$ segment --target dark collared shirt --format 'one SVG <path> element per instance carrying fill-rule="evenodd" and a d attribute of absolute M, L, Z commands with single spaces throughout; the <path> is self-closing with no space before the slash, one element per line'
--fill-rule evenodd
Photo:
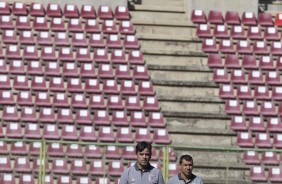
<path fill-rule="evenodd" d="M 174 176 L 169 179 L 168 184 L 203 184 L 203 182 L 201 178 L 199 177 L 198 177 L 192 173 L 191 178 L 189 181 L 185 182 L 186 181 L 182 178 L 180 172 L 178 175 Z"/>
<path fill-rule="evenodd" d="M 164 180 L 162 174 L 160 170 L 156 168 L 151 165 L 148 166 L 146 170 L 143 171 L 138 168 L 137 163 L 134 164 L 134 165 L 126 169 L 123 173 L 120 179 L 119 184 L 164 184 Z"/>

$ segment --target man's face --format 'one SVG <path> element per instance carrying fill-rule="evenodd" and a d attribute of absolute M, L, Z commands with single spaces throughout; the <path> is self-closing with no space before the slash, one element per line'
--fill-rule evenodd
<path fill-rule="evenodd" d="M 184 159 L 183 159 L 181 164 L 179 164 L 180 170 L 181 173 L 187 177 L 190 177 L 193 169 L 193 161 L 187 161 Z"/>
<path fill-rule="evenodd" d="M 141 152 L 137 152 L 137 162 L 139 165 L 140 166 L 143 168 L 146 168 L 149 164 L 149 163 L 151 156 L 149 151 L 148 148 L 146 148 Z"/>

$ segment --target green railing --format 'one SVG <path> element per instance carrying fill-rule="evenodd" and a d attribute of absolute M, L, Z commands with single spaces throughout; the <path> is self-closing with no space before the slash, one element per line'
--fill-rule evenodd
<path fill-rule="evenodd" d="M 163 165 L 163 170 L 162 170 L 165 181 L 166 183 L 169 177 L 169 148 L 174 148 L 174 150 L 193 151 L 201 151 L 216 152 L 216 151 L 220 152 L 224 152 L 228 153 L 233 152 L 237 152 L 252 151 L 261 152 L 272 151 L 278 153 L 282 153 L 282 148 L 281 150 L 273 149 L 262 149 L 248 148 L 244 148 L 212 147 L 196 146 L 174 145 L 159 145 L 153 144 L 152 146 L 156 148 L 162 148 L 163 150 L 163 160 L 162 167 Z M 135 146 L 136 144 L 113 143 L 82 142 L 66 141 L 55 141 L 47 140 L 41 139 L 43 140 L 11 139 L 0 139 L 0 141 L 7 142 L 24 142 L 28 143 L 39 142 L 41 143 L 40 149 L 40 153 L 39 157 L 40 161 L 40 166 L 38 174 L 38 183 L 40 184 L 44 184 L 45 182 L 45 177 L 46 171 L 44 165 L 44 164 L 48 163 L 47 158 L 47 145 L 51 143 L 58 143 L 66 145 L 68 144 L 89 145 L 102 146 L 100 147 L 113 146 L 121 147 L 130 146 Z M 226 160 L 226 176 L 224 179 L 226 184 L 230 183 L 229 182 L 229 178 L 228 174 L 229 172 L 230 164 L 228 160 Z M 104 173 L 104 178 L 106 175 L 106 170 Z M 103 159 L 105 159 L 104 156 Z"/>

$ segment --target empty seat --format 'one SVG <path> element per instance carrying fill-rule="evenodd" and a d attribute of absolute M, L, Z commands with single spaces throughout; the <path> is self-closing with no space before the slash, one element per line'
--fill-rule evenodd
<path fill-rule="evenodd" d="M 99 22 L 95 19 L 89 18 L 91 19 L 86 19 L 85 26 L 85 31 L 88 33 L 100 33 L 101 31 L 99 27 Z"/>
<path fill-rule="evenodd" d="M 13 30 L 4 30 L 2 34 L 2 41 L 6 44 L 14 44 L 18 42 L 16 32 Z"/>
<path fill-rule="evenodd" d="M 203 10 L 199 10 L 193 9 L 191 16 L 191 19 L 193 23 L 206 23 L 207 19 L 206 21 L 206 16 L 204 11 Z"/>
<path fill-rule="evenodd" d="M 33 124 L 30 123 L 26 124 L 24 132 L 24 137 L 27 138 L 35 139 L 39 139 L 41 138 L 41 134 L 39 125 L 37 124 Z"/>
<path fill-rule="evenodd" d="M 23 138 L 23 132 L 20 124 L 19 123 L 9 122 L 8 124 L 7 122 L 6 133 L 6 137 L 9 138 Z"/>
<path fill-rule="evenodd" d="M 145 118 L 145 116 L 143 112 L 141 111 L 135 111 L 133 112 L 132 110 L 130 117 L 130 121 L 129 121 L 131 125 L 131 126 L 136 127 L 146 127 L 147 125 Z"/>
<path fill-rule="evenodd" d="M 91 58 L 90 51 L 88 48 L 77 48 L 76 54 L 75 57 L 76 61 L 81 62 L 83 65 L 84 63 L 85 62 L 92 62 L 93 59 Z M 89 76 L 93 77 L 96 75 L 93 75 L 94 73 L 93 68 L 92 70 L 88 68 L 81 67 L 85 73 L 86 72 L 88 73 L 84 76 Z M 91 71 L 92 73 L 93 71 L 93 74 L 91 75 L 89 75 Z M 84 72 L 80 71 L 81 74 L 84 74 L 82 73 Z"/>
<path fill-rule="evenodd" d="M 71 106 L 74 108 L 87 108 L 88 106 L 85 95 L 83 94 L 77 94 L 73 93 L 72 95 L 71 102 Z"/>
<path fill-rule="evenodd" d="M 202 51 L 206 53 L 217 53 L 218 51 L 217 46 L 215 40 L 210 38 L 207 38 L 203 40 L 202 45 Z"/>
<path fill-rule="evenodd" d="M 26 157 L 16 157 L 15 161 L 14 170 L 19 173 L 24 173 L 31 172 L 30 162 L 28 158 Z"/>
<path fill-rule="evenodd" d="M 280 35 L 278 31 L 277 27 L 266 27 L 264 31 L 264 38 L 268 41 L 272 41 L 276 40 L 274 41 L 279 41 L 280 39 Z"/>
<path fill-rule="evenodd" d="M 96 76 L 95 66 L 91 63 L 82 63 L 81 65 L 80 72 L 80 76 L 82 77 L 89 78 L 87 77 L 91 78 L 95 78 Z M 86 61 L 85 59 L 84 61 Z"/>
<path fill-rule="evenodd" d="M 12 171 L 11 162 L 9 158 L 10 157 L 2 156 L 0 158 L 1 159 L 0 166 L 0 171 L 3 172 L 10 172 Z M 2 179 L 1 181 L 3 181 Z"/>
<path fill-rule="evenodd" d="M 254 151 L 246 151 L 245 153 L 244 151 L 243 158 L 243 162 L 246 164 L 260 164 L 261 162 L 259 158 L 259 156 L 258 152 Z"/>
<path fill-rule="evenodd" d="M 24 175 L 20 175 L 19 180 L 19 184 L 35 184 L 36 183 L 36 179 L 35 178 L 32 174 L 22 174 Z"/>
<path fill-rule="evenodd" d="M 41 170 L 45 169 L 46 174 L 49 174 L 50 173 L 50 169 L 48 163 L 47 165 L 47 161 L 44 162 L 44 160 L 39 158 L 33 160 L 33 164 L 32 169 L 36 174 L 40 172 L 40 169 L 43 169 Z"/>
<path fill-rule="evenodd" d="M 253 52 L 257 55 L 265 55 L 269 54 L 269 51 L 267 46 L 265 42 L 263 41 L 255 41 L 253 45 Z"/>
<path fill-rule="evenodd" d="M 273 57 L 268 55 L 264 55 L 260 57 L 259 63 L 259 67 L 262 69 L 268 70 L 272 70 L 275 69 L 274 64 Z"/>
<path fill-rule="evenodd" d="M 275 135 L 274 133 L 273 142 L 273 147 L 277 149 L 278 149 L 282 148 L 282 134 L 278 133 L 276 133 Z"/>
<path fill-rule="evenodd" d="M 20 91 L 17 96 L 17 104 L 22 105 L 27 105 L 29 106 L 34 104 L 32 100 L 31 92 L 29 91 Z"/>
<path fill-rule="evenodd" d="M 282 99 L 282 88 L 278 86 L 273 86 L 272 89 L 272 99 L 276 101 L 281 101 Z"/>
<path fill-rule="evenodd" d="M 271 167 L 268 172 L 268 179 L 270 182 L 277 183 L 282 182 L 282 172 L 281 167 Z"/>
<path fill-rule="evenodd" d="M 100 126 L 98 125 L 105 126 L 110 125 L 110 120 L 109 115 L 107 110 L 97 110 L 94 114 L 93 120 L 94 124 Z"/>
<path fill-rule="evenodd" d="M 86 35 L 83 33 L 73 33 L 71 42 L 74 47 L 86 47 L 88 46 L 88 42 L 86 38 Z"/>
<path fill-rule="evenodd" d="M 49 29 L 47 22 L 47 19 L 44 17 L 35 17 L 35 19 L 33 21 L 33 26 L 34 30 L 39 31 L 48 31 Z"/>
<path fill-rule="evenodd" d="M 77 5 L 71 4 L 65 4 L 63 12 L 63 15 L 67 18 L 75 18 L 79 17 L 79 11 Z"/>
<path fill-rule="evenodd" d="M 26 143 L 24 142 L 19 141 L 17 142 L 12 142 L 10 146 L 10 153 L 13 155 L 18 155 L 23 156 L 27 155 L 28 152 Z"/>
<path fill-rule="evenodd" d="M 117 141 L 121 143 L 130 143 L 134 142 L 133 137 L 132 130 L 131 132 L 130 128 L 126 127 L 119 127 L 117 130 Z"/>
<path fill-rule="evenodd" d="M 107 103 L 107 107 L 111 110 L 120 110 L 124 109 L 124 106 L 120 95 L 110 95 L 112 96 L 108 96 Z"/>
<path fill-rule="evenodd" d="M 270 98 L 268 87 L 264 86 L 256 86 L 255 89 L 254 93 L 254 97 L 258 100 L 269 100 Z"/>
<path fill-rule="evenodd" d="M 94 145 L 86 145 L 85 149 L 84 154 L 86 157 L 87 158 L 100 158 L 101 160 L 102 156 L 102 152 L 101 148 Z M 100 161 L 99 159 L 98 161 Z M 104 173 L 104 170 L 103 171 Z"/>
<path fill-rule="evenodd" d="M 3 109 L 2 115 L 2 119 L 5 121 L 10 121 L 14 122 L 13 121 L 15 122 L 19 120 L 18 114 L 17 110 L 15 106 L 4 106 Z"/>
<path fill-rule="evenodd" d="M 31 144 L 30 142 L 29 149 L 29 154 L 32 156 L 39 156 L 40 154 L 40 150 L 42 146 L 41 142 L 32 142 Z M 40 163 L 41 162 L 37 161 L 38 164 L 35 165 L 40 165 Z M 41 136 L 39 132 L 40 137 L 41 139 Z M 38 128 L 40 131 L 39 127 L 38 125 Z M 43 163 L 42 164 L 43 166 Z"/>
<path fill-rule="evenodd" d="M 102 176 L 104 173 L 104 165 L 105 165 L 103 161 L 101 160 L 92 160 L 91 162 L 90 160 L 90 165 L 89 172 L 91 175 L 98 176 Z"/>
<path fill-rule="evenodd" d="M 71 49 L 72 48 L 67 47 L 63 47 L 59 50 L 58 59 L 61 61 L 74 61 L 74 58 L 73 53 Z"/>
<path fill-rule="evenodd" d="M 29 14 L 32 16 L 43 16 L 45 15 L 45 11 L 44 6 L 40 3 L 31 3 L 29 11 Z"/>
<path fill-rule="evenodd" d="M 15 45 L 7 45 L 6 48 L 6 58 L 11 59 L 18 59 L 22 58 L 22 54 L 21 54 L 19 46 Z"/>
<path fill-rule="evenodd" d="M 90 79 L 86 79 L 85 82 L 85 86 L 84 90 L 88 93 L 101 93 L 101 90 L 99 82 L 97 79 L 92 79 L 92 78 Z"/>
<path fill-rule="evenodd" d="M 55 122 L 55 118 L 54 109 L 48 107 L 48 108 L 46 107 L 44 107 L 40 109 L 39 116 L 39 122 L 49 123 L 53 123 Z"/>
<path fill-rule="evenodd" d="M 0 91 L 0 104 L 3 105 L 14 105 L 14 103 L 15 105 L 14 96 L 11 91 Z"/>
<path fill-rule="evenodd" d="M 247 40 L 240 40 L 237 42 L 236 51 L 240 54 L 252 54 L 252 50 L 250 42 Z"/>
<path fill-rule="evenodd" d="M 120 159 L 121 157 L 120 152 L 120 148 L 116 146 L 107 146 L 104 155 L 105 153 L 105 158 L 108 159 Z"/>
<path fill-rule="evenodd" d="M 214 31 L 213 35 L 217 38 L 223 39 L 224 38 L 229 38 L 229 35 L 228 30 L 226 25 L 216 25 L 214 29 Z"/>
<path fill-rule="evenodd" d="M 100 5 L 98 9 L 98 17 L 101 19 L 113 19 L 114 15 L 113 14 L 112 8 L 109 6 L 104 5 Z"/>
<path fill-rule="evenodd" d="M 128 126 L 129 124 L 128 120 L 127 119 L 127 115 L 125 111 L 113 111 L 112 114 L 112 118 L 111 120 L 113 125 L 118 126 Z"/>
<path fill-rule="evenodd" d="M 104 98 L 102 95 L 98 94 L 91 94 L 89 101 L 89 106 L 94 109 L 104 109 L 106 108 Z"/>
<path fill-rule="evenodd" d="M 220 98 L 225 98 L 223 99 L 228 98 L 235 98 L 234 91 L 234 89 L 232 85 L 226 84 L 220 84 L 219 95 Z M 238 97 L 238 93 L 237 91 L 237 95 Z"/>
<path fill-rule="evenodd" d="M 104 20 L 102 23 L 102 29 L 103 33 L 108 34 L 116 34 L 117 32 L 116 22 L 113 20 Z"/>
<path fill-rule="evenodd" d="M 125 104 L 125 108 L 128 110 L 141 110 L 141 106 L 139 97 L 137 96 L 126 96 Z"/>
<path fill-rule="evenodd" d="M 280 57 L 282 50 L 282 43 L 277 41 L 275 41 L 271 43 L 270 49 L 270 53 L 273 55 L 279 55 Z"/>
<path fill-rule="evenodd" d="M 34 107 L 22 107 L 21 112 L 21 121 L 26 122 L 35 122 L 37 121 L 36 112 Z"/>
<path fill-rule="evenodd" d="M 82 90 L 82 84 L 80 79 L 78 78 L 68 78 L 67 86 L 67 90 L 70 92 L 75 92 L 73 93 L 77 92 L 80 93 Z"/>
<path fill-rule="evenodd" d="M 76 129 L 76 126 L 72 125 L 63 125 L 61 134 L 61 138 L 64 140 L 72 141 L 77 140 L 78 140 L 78 133 Z"/>
<path fill-rule="evenodd" d="M 160 107 L 159 108 L 158 98 L 155 96 L 146 96 L 145 98 L 144 96 L 143 105 L 143 109 L 146 111 L 159 111 Z"/>
<path fill-rule="evenodd" d="M 58 176 L 57 180 L 57 184 L 74 183 L 73 178 L 72 180 L 71 176 L 61 175 L 63 176 Z"/>
<path fill-rule="evenodd" d="M 211 24 L 222 24 L 224 23 L 223 16 L 221 11 L 214 10 L 210 10 L 208 16 L 208 22 Z"/>
<path fill-rule="evenodd" d="M 232 27 L 230 33 L 230 37 L 233 39 L 246 39 L 246 36 L 244 28 L 240 25 L 235 25 L 233 26 Z"/>
<path fill-rule="evenodd" d="M 73 32 L 83 32 L 83 29 L 81 20 L 77 18 L 70 18 L 68 22 L 67 27 L 68 31 Z"/>
<path fill-rule="evenodd" d="M 39 31 L 37 35 L 37 43 L 40 45 L 52 45 L 53 43 L 50 32 L 48 31 Z"/>
<path fill-rule="evenodd" d="M 64 84 L 64 82 L 62 78 L 60 77 L 52 77 L 50 78 L 49 87 L 52 92 L 56 91 L 57 92 L 62 92 L 66 91 Z"/>
<path fill-rule="evenodd" d="M 242 64 L 243 68 L 248 69 L 257 69 L 258 67 L 257 60 L 256 62 L 256 57 L 253 55 L 244 55 L 242 62 Z"/>
<path fill-rule="evenodd" d="M 79 176 L 76 180 L 76 184 L 90 184 L 92 182 L 90 177 L 84 176 L 86 177 L 82 176 L 80 178 Z"/>
<path fill-rule="evenodd" d="M 235 11 L 227 11 L 225 14 L 225 20 L 226 24 L 231 25 L 237 25 L 241 24 L 241 19 L 240 21 L 239 13 Z"/>
<path fill-rule="evenodd" d="M 117 82 L 116 80 L 104 80 L 103 85 L 103 92 L 106 94 L 117 94 L 119 93 L 118 89 Z"/>
<path fill-rule="evenodd" d="M 95 9 L 93 5 L 89 5 L 85 4 L 81 6 L 81 10 L 80 13 L 81 17 L 86 19 L 90 18 L 94 18 L 95 20 L 96 16 L 96 12 Z"/>
<path fill-rule="evenodd" d="M 135 87 L 135 85 L 132 80 L 122 80 L 121 82 L 120 89 L 120 93 L 123 95 L 133 95 L 137 93 Z"/>
<path fill-rule="evenodd" d="M 223 68 L 224 69 L 214 69 L 213 76 L 213 81 L 221 83 L 224 83 L 229 82 L 228 73 L 227 75 L 227 70 Z"/>
<path fill-rule="evenodd" d="M 0 18 L 0 28 L 3 29 L 14 29 L 13 20 L 12 22 L 12 17 L 9 15 L 2 15 Z"/>
<path fill-rule="evenodd" d="M 48 60 L 50 61 L 57 60 L 57 58 L 55 53 L 55 49 L 52 47 L 43 47 L 41 50 L 41 59 L 44 60 Z"/>
<path fill-rule="evenodd" d="M 262 155 L 261 160 L 264 165 L 278 165 L 279 163 L 277 156 L 278 155 L 274 152 L 270 151 L 265 151 L 267 152 L 263 152 Z"/>
<path fill-rule="evenodd" d="M 257 102 L 254 100 L 250 101 L 244 101 L 243 108 L 242 110 L 245 115 L 257 115 L 259 114 Z"/>
<path fill-rule="evenodd" d="M 118 20 L 129 20 L 131 18 L 129 12 L 128 7 L 124 6 L 116 6 L 114 14 L 114 18 Z"/>
<path fill-rule="evenodd" d="M 251 166 L 250 173 L 250 177 L 252 181 L 257 182 L 263 182 L 267 181 L 267 180 L 264 167 L 260 166 L 253 166 L 252 168 Z"/>
<path fill-rule="evenodd" d="M 90 47 L 99 48 L 104 48 L 105 46 L 105 45 L 102 33 L 94 33 L 90 35 L 89 42 Z M 96 51 L 96 50 L 94 50 L 94 54 L 97 52 Z M 95 55 L 94 55 L 94 59 L 95 59 Z M 107 61 L 108 63 L 108 60 Z"/>
<path fill-rule="evenodd" d="M 237 145 L 239 145 L 241 147 L 254 147 L 254 143 L 252 139 L 252 135 L 248 132 L 239 132 L 237 135 Z"/>
<path fill-rule="evenodd" d="M 252 116 L 254 117 L 250 117 L 249 124 L 249 130 L 254 131 L 264 132 L 266 130 L 264 122 L 263 117 L 259 116 Z"/>
<path fill-rule="evenodd" d="M 165 127 L 165 123 L 163 115 L 161 112 L 149 112 L 148 123 L 149 126 L 153 128 L 156 128 Z"/>
<path fill-rule="evenodd" d="M 8 75 L 2 74 L 0 76 L 0 85 L 1 89 L 11 89 L 10 79 Z"/>
<path fill-rule="evenodd" d="M 281 83 L 280 75 L 278 71 L 276 70 L 274 71 L 269 71 L 266 73 L 265 82 L 270 85 L 280 85 Z"/>
<path fill-rule="evenodd" d="M 233 70 L 231 70 L 231 74 L 230 81 L 235 84 L 246 84 L 246 79 L 245 74 L 243 70 L 235 69 Z"/>
<path fill-rule="evenodd" d="M 139 80 L 147 80 L 151 77 L 149 77 L 149 73 L 147 67 L 145 66 L 140 66 L 138 65 L 134 67 L 133 74 L 134 79 Z"/>
<path fill-rule="evenodd" d="M 81 126 L 79 138 L 81 139 L 79 140 L 85 141 L 89 141 L 96 142 L 97 140 L 97 138 L 94 127 L 92 126 Z"/>
<path fill-rule="evenodd" d="M 125 49 L 139 49 L 140 46 L 138 42 L 138 38 L 134 35 L 125 35 L 124 41 L 123 44 Z"/>
<path fill-rule="evenodd" d="M 101 142 L 115 142 L 115 138 L 112 127 L 99 127 L 98 137 Z"/>
<path fill-rule="evenodd" d="M 94 52 L 94 61 L 98 63 L 109 63 L 108 54 L 108 50 L 104 48 L 99 48 L 101 49 L 95 49 Z M 99 67 L 101 66 L 100 64 Z"/>
<path fill-rule="evenodd" d="M 12 14 L 17 15 L 27 15 L 27 9 L 26 4 L 25 4 L 21 2 L 14 2 L 12 8 Z"/>
<path fill-rule="evenodd" d="M 258 148 L 272 148 L 272 144 L 271 143 L 269 134 L 265 133 L 258 133 L 257 135 L 256 133 L 255 142 L 255 146 Z"/>
<path fill-rule="evenodd" d="M 42 67 L 41 62 L 37 61 L 30 61 L 29 63 L 28 61 L 27 68 L 27 73 L 30 75 L 39 75 L 43 73 L 43 71 Z"/>
<path fill-rule="evenodd" d="M 258 25 L 257 24 L 257 20 L 255 14 L 252 12 L 243 12 L 241 20 L 243 24 L 243 25 L 248 26 Z"/>
<path fill-rule="evenodd" d="M 2 15 L 9 15 L 10 14 L 10 10 L 8 2 L 1 2 L 0 13 Z"/>
<path fill-rule="evenodd" d="M 120 176 L 122 173 L 124 169 L 123 162 L 121 161 L 110 161 L 109 163 L 108 172 L 110 176 Z"/>
<path fill-rule="evenodd" d="M 136 128 L 135 138 L 136 142 L 146 141 L 148 142 L 152 142 L 151 136 L 150 132 L 148 128 L 138 128 L 137 130 Z"/>
<path fill-rule="evenodd" d="M 88 173 L 86 164 L 85 160 L 81 159 L 75 159 L 77 160 L 72 160 L 71 163 L 70 170 L 71 174 L 76 175 L 87 175 Z"/>
<path fill-rule="evenodd" d="M 116 68 L 115 73 L 115 77 L 116 75 L 117 79 L 131 79 L 132 77 L 130 71 L 130 69 L 128 65 L 117 65 Z"/>
<path fill-rule="evenodd" d="M 48 3 L 46 11 L 46 15 L 50 17 L 62 17 L 62 11 L 60 5 L 55 3 Z"/>
<path fill-rule="evenodd" d="M 48 156 L 53 157 L 61 157 L 65 156 L 65 154 L 64 149 L 62 144 L 58 143 L 50 143 L 46 146 L 48 146 L 47 149 Z"/>
<path fill-rule="evenodd" d="M 135 150 L 133 146 L 126 146 L 122 148 L 122 158 L 128 160 L 133 160 L 137 157 L 136 156 Z"/>
<path fill-rule="evenodd" d="M 69 170 L 67 166 L 67 160 L 65 159 L 53 159 L 52 162 L 52 168 L 51 166 L 52 173 L 57 174 L 68 174 L 69 172 Z"/>
<path fill-rule="evenodd" d="M 248 79 L 249 83 L 252 84 L 265 84 L 263 76 L 262 77 L 262 72 L 259 70 L 252 70 L 249 72 Z"/>
<path fill-rule="evenodd" d="M 171 142 L 170 137 L 169 139 L 168 131 L 165 129 L 156 129 L 154 130 L 153 139 L 154 143 L 159 144 L 170 144 Z"/>
<path fill-rule="evenodd" d="M 228 54 L 232 53 L 235 53 L 234 46 L 233 48 L 233 43 L 229 40 L 221 40 L 220 44 L 219 45 L 219 52 L 224 53 L 230 53 Z"/>
<path fill-rule="evenodd" d="M 231 121 L 231 126 L 232 130 L 237 131 L 246 131 L 248 129 L 245 118 L 244 116 L 232 116 Z"/>
<path fill-rule="evenodd" d="M 119 30 L 117 31 L 121 34 L 126 35 L 131 34 L 129 35 L 135 34 L 135 29 L 133 25 L 132 21 L 124 20 L 122 21 L 121 21 L 119 25 Z"/>
<path fill-rule="evenodd" d="M 53 101 L 53 105 L 56 107 L 69 107 L 70 105 L 68 98 L 66 93 L 62 93 L 56 92 L 58 93 L 54 93 Z"/>
<path fill-rule="evenodd" d="M 57 46 L 69 46 L 70 44 L 70 42 L 68 34 L 65 32 L 56 32 L 54 36 L 54 44 Z M 63 49 L 64 53 L 60 53 L 63 54 L 69 54 L 68 51 L 68 49 L 66 48 Z"/>
<path fill-rule="evenodd" d="M 60 139 L 60 135 L 57 125 L 50 124 L 46 124 L 44 125 L 43 134 L 43 138 L 46 139 L 53 139 L 57 140 Z M 57 145 L 53 145 L 54 147 Z M 50 152 L 52 152 L 51 150 Z"/>
<path fill-rule="evenodd" d="M 106 43 L 107 47 L 113 49 L 118 48 L 122 48 L 123 44 L 122 46 L 121 40 L 119 34 L 109 34 L 106 39 Z"/>
<path fill-rule="evenodd" d="M 259 13 L 258 18 L 258 24 L 261 26 L 273 26 L 272 16 L 271 13 L 264 12 L 260 12 L 262 13 Z"/>
<path fill-rule="evenodd" d="M 281 119 L 278 117 L 269 117 L 267 121 L 267 128 L 268 132 L 282 132 L 282 126 Z"/>
<path fill-rule="evenodd" d="M 128 54 L 128 61 L 129 63 L 134 65 L 135 64 L 144 64 L 143 53 L 139 50 L 130 50 Z"/>
<path fill-rule="evenodd" d="M 223 63 L 222 58 L 220 54 L 216 54 L 212 53 L 208 55 L 208 66 L 212 68 L 221 68 L 223 67 Z"/>
<path fill-rule="evenodd" d="M 38 106 L 50 107 L 51 106 L 51 102 L 50 95 L 48 92 L 36 92 L 35 97 L 35 104 Z"/>
<path fill-rule="evenodd" d="M 252 40 L 256 40 L 259 39 L 259 40 L 263 39 L 262 32 L 261 33 L 261 28 L 258 26 L 251 26 L 248 28 L 247 37 Z"/>

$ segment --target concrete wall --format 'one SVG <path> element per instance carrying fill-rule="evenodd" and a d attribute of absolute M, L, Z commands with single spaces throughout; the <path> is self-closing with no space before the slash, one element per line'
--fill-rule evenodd
<path fill-rule="evenodd" d="M 211 10 L 218 10 L 222 11 L 223 15 L 225 15 L 225 12 L 228 11 L 236 11 L 240 13 L 238 14 L 242 14 L 244 11 L 248 11 L 253 12 L 257 15 L 258 9 L 258 0 L 185 0 L 187 13 L 190 18 L 191 13 L 193 9 L 200 9 L 206 11 L 204 12 L 208 12 Z M 205 14 L 208 15 L 208 13 Z"/>
<path fill-rule="evenodd" d="M 17 2 L 23 2 L 28 4 L 34 2 L 42 3 L 45 7 L 46 9 L 49 2 L 50 3 L 55 3 L 60 4 L 61 8 L 63 8 L 65 4 L 75 4 L 80 8 L 84 4 L 95 5 L 93 6 L 97 9 L 99 5 L 107 5 L 112 7 L 112 8 L 114 12 L 114 8 L 119 5 L 126 6 L 127 6 L 127 0 L 21 0 L 23 1 L 15 0 L 7 0 L 5 1 L 10 3 Z"/>

